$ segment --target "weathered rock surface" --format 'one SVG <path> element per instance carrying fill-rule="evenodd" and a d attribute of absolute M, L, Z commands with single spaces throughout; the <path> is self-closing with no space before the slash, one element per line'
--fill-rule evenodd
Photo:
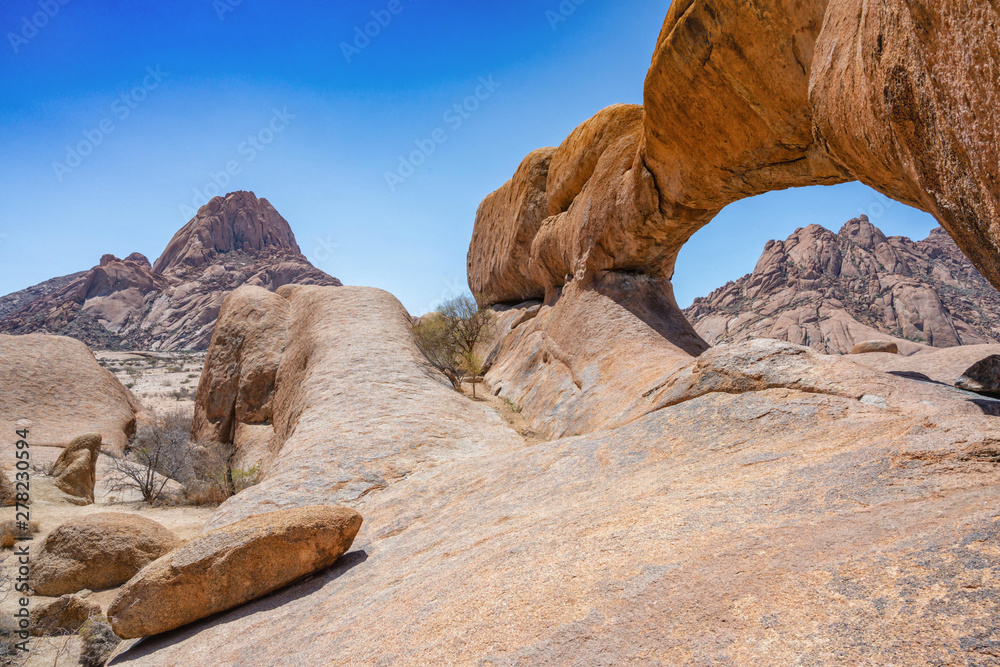
<path fill-rule="evenodd" d="M 965 371 L 956 381 L 956 386 L 962 389 L 979 393 L 1000 394 L 1000 355 L 992 355 L 977 362 Z"/>
<path fill-rule="evenodd" d="M 209 345 L 221 303 L 227 293 L 242 285 L 256 285 L 272 291 L 285 284 L 341 285 L 339 281 L 312 266 L 302 255 L 290 227 L 266 199 L 259 199 L 251 192 L 236 192 L 210 200 L 187 225 L 177 232 L 154 265 L 137 252 L 122 260 L 108 254 L 90 271 L 66 277 L 60 288 L 39 286 L 11 296 L 8 312 L 0 312 L 0 332 L 18 334 L 41 332 L 73 336 L 99 349 L 205 349 Z"/>
<path fill-rule="evenodd" d="M 262 482 L 223 504 L 210 524 L 214 528 L 256 514 L 277 509 L 322 504 L 345 504 L 392 484 L 427 466 L 457 457 L 477 456 L 493 449 L 510 447 L 518 439 L 490 408 L 468 401 L 428 364 L 415 344 L 411 317 L 392 295 L 373 288 L 286 286 L 274 294 L 246 286 L 230 294 L 199 385 L 194 431 L 205 441 L 235 443 L 239 452 L 255 437 L 269 442 L 270 464 L 264 467 Z"/>
<path fill-rule="evenodd" d="M 897 343 L 886 341 L 864 341 L 855 345 L 851 351 L 852 355 L 878 353 L 899 354 Z"/>
<path fill-rule="evenodd" d="M 862 355 L 850 358 L 856 363 L 897 376 L 950 386 L 954 386 L 958 378 L 973 364 L 992 355 L 1000 355 L 1000 345 L 979 345 L 940 349 L 933 349 L 908 357 L 893 354 L 877 353 Z"/>
<path fill-rule="evenodd" d="M 123 587 L 109 608 L 108 617 L 116 634 L 124 638 L 134 638 L 163 633 L 219 612 L 228 610 L 272 592 L 302 577 L 329 567 L 349 549 L 362 523 L 362 515 L 345 507 L 311 506 L 261 514 L 203 534 L 146 567 Z"/>
<path fill-rule="evenodd" d="M 43 445 L 64 446 L 81 433 L 95 432 L 101 435 L 105 447 L 115 451 L 123 450 L 142 410 L 130 392 L 108 371 L 102 368 L 85 344 L 70 338 L 35 334 L 20 336 L 0 335 L 0 384 L 4 389 L 0 394 L 0 427 L 5 433 L 14 434 L 22 419 L 30 428 L 29 442 L 32 446 Z"/>
<path fill-rule="evenodd" d="M 237 461 L 241 468 L 263 463 L 269 452 L 269 443 L 273 434 L 273 402 L 277 372 L 285 346 L 286 331 L 289 321 L 290 305 L 287 299 L 257 287 L 242 287 L 229 294 L 224 302 L 200 382 L 193 426 L 193 436 L 196 442 L 231 443 L 235 444 Z M 264 438 L 254 437 L 260 431 L 264 432 Z M 264 429 L 246 428 L 258 426 Z"/>
<path fill-rule="evenodd" d="M 995 286 L 1000 287 L 1000 163 L 996 158 L 1000 131 L 1000 87 L 993 73 L 1000 62 L 1000 8 L 987 0 L 969 0 L 914 4 L 904 0 L 836 0 L 829 2 L 821 33 L 815 44 L 810 84 L 810 98 L 816 134 L 828 154 L 858 179 L 891 197 L 932 213 L 978 269 Z"/>
<path fill-rule="evenodd" d="M 669 281 L 609 272 L 589 290 L 573 282 L 562 288 L 560 298 L 552 305 L 525 304 L 500 313 L 500 341 L 492 356 L 496 359 L 486 377 L 493 389 L 521 408 L 523 415 L 535 430 L 552 438 L 580 434 L 623 425 L 655 409 L 649 392 L 672 373 L 708 347 L 677 311 Z"/>
<path fill-rule="evenodd" d="M 76 595 L 64 595 L 56 599 L 42 602 L 30 609 L 31 622 L 30 633 L 35 636 L 55 636 L 76 633 L 88 620 L 92 616 L 101 614 L 101 606 Z"/>
<path fill-rule="evenodd" d="M 994 112 L 1000 88 L 988 73 L 1000 67 L 997 8 L 984 0 L 913 7 L 897 0 L 876 6 L 868 0 L 770 0 L 762 5 L 721 0 L 682 0 L 671 4 L 646 78 L 643 108 L 620 105 L 603 110 L 577 128 L 559 148 L 534 151 L 510 180 L 480 205 L 468 255 L 469 283 L 480 305 L 509 305 L 529 300 L 582 299 L 611 273 L 651 281 L 670 281 L 681 246 L 730 202 L 772 190 L 859 180 L 892 197 L 932 213 L 989 282 L 1000 286 L 1000 192 L 996 183 L 1000 115 Z M 924 284 L 899 282 L 891 298 L 920 310 L 903 316 L 887 303 L 879 304 L 886 321 L 893 318 L 902 335 L 938 345 L 997 340 L 959 327 L 942 311 L 940 301 Z M 880 330 L 836 313 L 805 307 L 784 312 L 774 324 L 793 340 L 847 350 Z M 497 358 L 492 380 L 511 401 L 526 394 L 528 357 L 510 345 L 514 359 Z M 538 367 L 533 381 L 539 401 L 552 406 L 551 396 L 564 384 L 563 370 Z M 582 336 L 560 350 L 563 358 L 587 357 L 589 341 Z M 641 312 L 667 307 L 656 319 L 680 321 L 680 314 L 662 300 L 636 309 Z M 690 332 L 677 325 L 675 345 L 683 350 Z M 719 336 L 728 330 L 729 320 L 713 324 L 711 331 Z M 601 384 L 621 384 L 627 380 L 602 376 Z M 541 415 L 544 409 L 525 404 L 524 411 Z M 597 419 L 594 425 L 613 426 L 616 422 Z M 630 293 L 633 305 L 645 291 Z M 630 327 L 643 328 L 638 315 Z M 610 394 L 599 402 L 613 405 Z"/>
<path fill-rule="evenodd" d="M 71 520 L 52 531 L 39 546 L 32 558 L 31 586 L 38 595 L 55 596 L 75 593 L 85 589 L 101 590 L 117 586 L 127 581 L 146 565 L 178 546 L 179 541 L 175 535 L 157 522 L 135 514 L 113 513 L 97 513 Z"/>
<path fill-rule="evenodd" d="M 757 341 L 715 348 L 673 374 L 656 399 L 665 406 L 616 430 L 438 461 L 350 503 L 365 516 L 365 529 L 332 571 L 178 631 L 145 640 L 114 660 L 113 665 L 486 664 L 892 664 L 989 663 L 998 634 L 994 607 L 1000 588 L 991 570 L 1000 542 L 997 475 L 1000 403 L 935 382 L 885 373 L 856 362 L 884 357 L 899 364 L 976 349 L 968 346 L 910 358 L 896 355 L 828 356 L 785 342 Z M 335 391 L 335 373 L 301 378 L 310 387 Z M 324 456 L 324 443 L 311 443 L 316 458 Z M 242 494 L 229 501 L 228 513 L 240 505 Z M 380 421 L 387 429 L 398 423 L 391 415 Z"/>
<path fill-rule="evenodd" d="M 815 224 L 798 230 L 787 239 L 768 243 L 753 273 L 722 287 L 684 311 L 699 334 L 712 344 L 761 337 L 786 340 L 828 353 L 847 354 L 856 343 L 879 339 L 894 342 L 909 355 L 928 346 L 976 345 L 1000 341 L 1000 293 L 982 277 L 942 229 L 935 229 L 925 240 L 915 243 L 904 237 L 886 237 L 864 217 L 848 222 L 837 235 Z"/>
<path fill-rule="evenodd" d="M 72 498 L 74 504 L 93 504 L 97 463 L 101 448 L 102 438 L 99 433 L 89 433 L 74 438 L 59 455 L 52 468 L 51 473 L 58 488 Z"/>

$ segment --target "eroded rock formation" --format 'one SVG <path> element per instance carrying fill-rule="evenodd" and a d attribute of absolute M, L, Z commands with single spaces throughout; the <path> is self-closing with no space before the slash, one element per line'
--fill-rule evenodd
<path fill-rule="evenodd" d="M 468 257 L 469 283 L 480 304 L 493 307 L 540 299 L 555 312 L 579 310 L 567 299 L 591 299 L 606 281 L 664 285 L 657 295 L 646 289 L 629 292 L 632 316 L 617 320 L 616 329 L 638 337 L 655 334 L 670 320 L 674 347 L 697 354 L 697 339 L 674 304 L 669 287 L 678 251 L 693 233 L 731 202 L 774 189 L 860 180 L 890 196 L 932 213 L 987 279 L 1000 286 L 1000 232 L 996 101 L 1000 91 L 993 73 L 1000 67 L 997 8 L 984 0 L 932 4 L 855 0 L 769 1 L 765 6 L 721 0 L 676 0 L 670 8 L 646 79 L 643 108 L 621 105 L 605 109 L 581 125 L 556 149 L 539 149 L 526 158 L 512 179 L 480 205 Z M 593 368 L 591 346 L 602 347 L 601 355 L 616 356 L 604 341 L 558 335 L 562 318 L 554 314 L 538 333 L 531 355 L 504 341 L 510 353 L 499 356 L 490 378 L 506 397 L 519 401 L 537 425 L 555 406 L 572 402 L 583 381 L 565 384 L 566 366 L 578 380 Z M 598 390 L 589 397 L 599 417 L 587 421 L 586 428 L 619 426 L 620 392 Z M 535 350 L 563 362 L 551 370 L 535 365 Z M 636 387 L 645 386 L 660 372 L 644 368 Z M 547 426 L 549 434 L 587 432 L 556 424 Z M 601 383 L 611 388 L 619 381 L 602 373 Z M 637 313 L 656 312 L 654 326 Z M 635 373 L 626 363 L 620 372 Z M 652 299 L 636 309 L 635 301 Z"/>
<path fill-rule="evenodd" d="M 263 480 L 221 506 L 211 524 L 215 528 L 263 511 L 298 506 L 347 503 L 408 476 L 440 459 L 481 454 L 494 448 L 508 446 L 515 437 L 489 408 L 471 403 L 453 390 L 446 379 L 430 367 L 414 342 L 410 315 L 392 295 L 373 288 L 284 286 L 275 294 L 246 286 L 228 295 L 199 385 L 193 432 L 200 441 L 235 444 L 238 460 L 264 453 Z"/>
<path fill-rule="evenodd" d="M 224 295 L 241 285 L 254 285 L 273 291 L 285 284 L 341 285 L 339 281 L 312 266 L 301 253 L 288 222 L 266 201 L 249 192 L 236 192 L 210 200 L 187 225 L 176 233 L 154 266 L 142 254 L 134 253 L 123 260 L 107 254 L 94 269 L 0 299 L 0 332 L 19 334 L 41 332 L 73 336 L 98 349 L 207 349 Z"/>
<path fill-rule="evenodd" d="M 814 224 L 798 230 L 785 240 L 768 242 L 753 273 L 720 288 L 684 311 L 698 333 L 711 344 L 762 337 L 786 340 L 832 354 L 847 354 L 856 343 L 874 340 L 894 341 L 904 353 L 911 354 L 927 348 L 1000 342 L 1000 292 L 987 282 L 940 227 L 925 240 L 915 243 L 904 237 L 886 237 L 864 217 L 849 222 L 836 234 Z"/>

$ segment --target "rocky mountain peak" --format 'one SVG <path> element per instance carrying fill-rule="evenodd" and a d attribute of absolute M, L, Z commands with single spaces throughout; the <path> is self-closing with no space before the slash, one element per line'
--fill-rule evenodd
<path fill-rule="evenodd" d="M 229 292 L 245 284 L 274 291 L 285 284 L 340 286 L 340 281 L 311 265 L 300 251 L 288 222 L 265 199 L 256 197 L 252 192 L 236 192 L 210 200 L 172 239 L 154 266 L 141 253 L 132 253 L 123 260 L 112 254 L 103 254 L 98 265 L 87 271 L 55 279 L 0 299 L 0 334 L 52 333 L 74 337 L 97 349 L 206 349 L 210 343 L 221 304 Z"/>
<path fill-rule="evenodd" d="M 176 233 L 154 265 L 153 270 L 158 273 L 168 273 L 180 269 L 192 267 L 202 267 L 212 262 L 218 255 L 239 251 L 249 254 L 256 254 L 264 252 L 284 252 L 296 255 L 302 255 L 289 224 L 266 199 L 256 197 L 253 192 L 237 191 L 222 197 L 215 197 L 199 209 L 195 217 Z"/>
<path fill-rule="evenodd" d="M 841 239 L 848 241 L 857 246 L 870 250 L 875 250 L 878 246 L 888 242 L 887 237 L 876 227 L 872 224 L 866 214 L 847 222 L 841 229 L 838 235 Z"/>
<path fill-rule="evenodd" d="M 877 338 L 897 339 L 900 349 L 910 353 L 928 346 L 943 347 L 1000 342 L 1000 294 L 978 272 L 942 228 L 934 229 L 926 239 L 916 243 L 902 236 L 886 237 L 865 215 L 847 222 L 837 234 L 815 224 L 800 228 L 783 241 L 768 241 L 753 273 L 722 287 L 707 297 L 696 300 L 685 313 L 699 334 L 710 343 L 737 342 L 753 338 L 775 338 L 805 345 L 827 353 L 848 353 L 856 342 Z"/>

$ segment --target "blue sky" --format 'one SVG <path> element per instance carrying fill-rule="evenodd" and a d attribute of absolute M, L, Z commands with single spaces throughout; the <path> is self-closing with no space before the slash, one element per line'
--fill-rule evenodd
<path fill-rule="evenodd" d="M 585 0 L 555 23 L 561 0 L 508 0 L 488 3 L 369 0 L 326 2 L 295 0 L 7 0 L 0 8 L 0 132 L 0 295 L 95 265 L 102 254 L 142 252 L 153 260 L 198 206 L 220 191 L 251 190 L 270 201 L 292 226 L 302 250 L 314 264 L 348 284 L 377 286 L 395 293 L 413 314 L 420 314 L 465 285 L 465 255 L 480 199 L 506 181 L 529 150 L 559 143 L 579 122 L 615 102 L 641 103 L 643 79 L 669 2 Z M 921 238 L 936 224 L 929 216 L 892 203 L 864 186 L 854 185 L 779 192 L 732 205 L 684 248 L 674 282 L 681 305 L 752 269 L 765 242 L 813 222 L 835 229 L 864 210 L 888 233 Z M 418 143 L 434 150 L 404 178 L 386 181 Z M 479 108 L 460 116 L 448 110 L 478 92 Z M 372 20 L 382 20 L 374 38 L 354 40 Z"/>

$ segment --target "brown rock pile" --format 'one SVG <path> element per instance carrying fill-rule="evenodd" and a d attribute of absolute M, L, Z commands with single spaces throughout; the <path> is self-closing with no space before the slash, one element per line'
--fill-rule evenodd
<path fill-rule="evenodd" d="M 88 433 L 73 439 L 60 454 L 53 466 L 51 473 L 57 487 L 69 496 L 70 502 L 82 505 L 94 503 L 94 491 L 96 480 L 96 470 L 102 439 L 100 433 Z"/>
<path fill-rule="evenodd" d="M 127 639 L 162 633 L 266 595 L 304 576 L 329 567 L 349 549 L 362 523 L 362 517 L 355 511 L 343 507 L 313 506 L 260 514 L 203 534 L 146 567 L 123 587 L 109 608 L 108 616 L 116 635 Z"/>
<path fill-rule="evenodd" d="M 303 256 L 289 225 L 268 202 L 249 192 L 236 192 L 210 200 L 187 225 L 177 232 L 154 265 L 137 252 L 122 260 L 108 254 L 90 271 L 70 276 L 50 288 L 35 287 L 0 300 L 10 304 L 6 312 L 0 311 L 0 332 L 19 334 L 39 332 L 60 334 L 77 338 L 97 349 L 207 349 L 224 295 L 242 285 L 256 285 L 272 291 L 285 284 L 341 285 L 339 281 L 312 266 Z"/>
<path fill-rule="evenodd" d="M 180 542 L 174 534 L 155 521 L 134 514 L 112 513 L 97 513 L 78 518 L 63 524 L 50 533 L 40 545 L 32 559 L 31 586 L 38 595 L 55 596 L 76 593 L 84 589 L 101 590 L 117 586 L 127 581 L 146 565 L 176 547 Z"/>
<path fill-rule="evenodd" d="M 9 336 L 0 334 L 0 383 L 5 388 L 0 394 L 0 429 L 11 434 L 26 424 L 30 427 L 29 441 L 32 446 L 48 445 L 64 446 L 81 433 L 95 432 L 101 435 L 104 446 L 114 451 L 122 451 L 135 427 L 137 416 L 143 411 L 132 395 L 109 371 L 102 368 L 86 345 L 71 338 L 41 335 Z"/>
<path fill-rule="evenodd" d="M 756 337 L 776 338 L 812 347 L 824 353 L 848 353 L 854 344 L 879 339 L 895 343 L 908 354 L 930 347 L 985 344 L 1000 341 L 1000 293 L 984 279 L 941 228 L 934 230 L 926 240 L 915 243 L 904 237 L 886 237 L 863 216 L 846 224 L 837 235 L 814 224 L 798 230 L 784 241 L 769 241 L 753 273 L 722 287 L 684 311 L 698 333 L 710 343 L 735 342 Z"/>

